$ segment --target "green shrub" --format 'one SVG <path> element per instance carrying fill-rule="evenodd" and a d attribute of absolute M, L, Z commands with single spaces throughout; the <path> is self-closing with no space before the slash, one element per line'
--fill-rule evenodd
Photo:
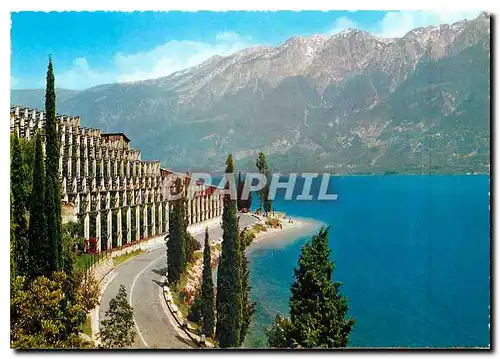
<path fill-rule="evenodd" d="M 201 249 L 201 245 L 192 235 L 188 233 L 187 240 L 187 261 L 191 263 L 192 262 L 196 259 L 194 255 L 195 252 Z"/>
<path fill-rule="evenodd" d="M 201 324 L 202 316 L 202 299 L 201 292 L 199 289 L 196 294 L 195 298 L 193 302 L 189 308 L 188 311 L 187 319 L 192 322 L 197 324 Z"/>
<path fill-rule="evenodd" d="M 266 223 L 267 225 L 272 227 L 281 225 L 281 223 L 282 223 L 280 219 L 276 218 L 269 217 L 268 219 L 267 217 Z"/>
<path fill-rule="evenodd" d="M 243 236 L 243 243 L 246 245 L 244 246 L 249 246 L 255 238 L 256 236 L 255 232 L 251 229 L 249 230 L 243 230 L 241 233 L 242 238 Z"/>
<path fill-rule="evenodd" d="M 257 234 L 257 233 L 261 232 L 265 232 L 267 231 L 267 227 L 259 222 L 252 227 L 252 231 Z"/>

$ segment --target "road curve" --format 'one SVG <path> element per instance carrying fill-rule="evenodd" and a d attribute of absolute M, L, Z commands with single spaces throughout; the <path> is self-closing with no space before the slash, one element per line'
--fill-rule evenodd
<path fill-rule="evenodd" d="M 109 301 L 116 295 L 121 284 L 126 285 L 129 301 L 134 309 L 134 315 L 136 338 L 131 348 L 139 348 L 162 349 L 167 348 L 176 349 L 183 348 L 187 349 L 196 347 L 183 331 L 177 325 L 165 305 L 161 290 L 162 283 L 165 271 L 165 247 L 162 246 L 147 253 L 141 254 L 133 258 L 116 268 L 117 275 L 105 290 L 101 299 L 99 315 L 99 320 L 104 319 L 105 313 L 109 307 Z"/>
<path fill-rule="evenodd" d="M 258 219 L 250 214 L 237 214 L 239 219 L 238 224 L 239 228 L 242 229 L 259 221 Z M 217 226 L 209 229 L 209 235 L 210 243 L 216 242 L 222 239 L 222 234 L 223 234 L 221 226 Z M 200 243 L 203 248 L 204 245 L 204 238 L 205 234 L 204 229 L 203 231 L 193 234 L 194 238 Z"/>
<path fill-rule="evenodd" d="M 150 251 L 136 256 L 115 268 L 116 275 L 107 287 L 101 298 L 99 312 L 99 320 L 105 319 L 105 313 L 109 308 L 109 301 L 116 295 L 121 284 L 126 286 L 129 300 L 134 310 L 134 317 L 136 337 L 131 348 L 181 349 L 198 348 L 177 324 L 166 306 L 162 293 L 162 288 L 165 271 L 165 261 L 166 249 L 164 245 Z M 256 222 L 256 218 L 250 215 L 241 215 L 238 227 L 242 228 Z M 218 226 L 209 229 L 209 236 L 211 241 L 218 241 L 222 236 L 222 229 Z M 204 232 L 200 232 L 193 235 L 203 246 L 204 240 Z"/>

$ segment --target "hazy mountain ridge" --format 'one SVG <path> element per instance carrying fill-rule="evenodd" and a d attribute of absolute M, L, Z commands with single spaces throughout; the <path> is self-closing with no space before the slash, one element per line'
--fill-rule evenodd
<path fill-rule="evenodd" d="M 481 14 L 478 18 L 449 25 L 413 29 L 401 38 L 383 39 L 359 30 L 347 30 L 333 36 L 292 37 L 277 47 L 260 47 L 243 50 L 227 57 L 215 56 L 197 66 L 154 80 L 98 86 L 66 96 L 58 91 L 58 112 L 80 115 L 85 126 L 101 128 L 105 131 L 123 131 L 131 136 L 134 146 L 141 148 L 144 158 L 161 159 L 162 165 L 182 169 L 221 169 L 228 152 L 233 152 L 242 167 L 251 169 L 256 153 L 262 149 L 271 156 L 274 168 L 284 171 L 299 170 L 328 170 L 338 172 L 405 171 L 444 171 L 448 172 L 489 171 L 489 99 L 490 23 L 487 14 Z M 11 102 L 38 107 L 43 101 L 44 92 L 39 90 L 40 100 L 28 90 L 11 90 Z"/>

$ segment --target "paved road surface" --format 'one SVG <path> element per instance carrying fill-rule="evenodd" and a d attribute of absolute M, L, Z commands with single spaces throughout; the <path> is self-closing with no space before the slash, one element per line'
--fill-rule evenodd
<path fill-rule="evenodd" d="M 102 296 L 99 311 L 99 320 L 104 319 L 105 313 L 109 308 L 109 301 L 116 295 L 121 284 L 126 286 L 128 295 L 132 297 L 131 303 L 134 310 L 134 319 L 138 329 L 133 348 L 195 348 L 194 344 L 178 326 L 166 307 L 161 291 L 165 270 L 165 246 L 161 246 L 146 253 L 141 254 L 118 266 L 115 270 L 117 274 L 113 281 L 108 286 Z M 219 226 L 209 230 L 210 241 L 217 240 L 222 237 L 222 230 Z M 256 218 L 249 215 L 242 215 L 240 221 L 240 228 L 256 222 Z M 199 242 L 204 243 L 204 232 L 194 235 Z"/>
<path fill-rule="evenodd" d="M 251 224 L 255 223 L 259 220 L 249 214 L 238 214 L 239 218 L 239 228 L 242 229 Z M 209 236 L 211 243 L 222 239 L 222 228 L 219 226 L 209 229 Z M 203 231 L 194 235 L 195 238 L 203 247 L 204 245 L 205 232 Z"/>
<path fill-rule="evenodd" d="M 189 348 L 194 347 L 189 338 L 180 330 L 176 329 L 177 325 L 168 311 L 161 293 L 161 286 L 165 271 L 165 247 L 162 246 L 149 252 L 137 256 L 116 268 L 117 276 L 108 286 L 103 294 L 100 305 L 99 320 L 104 319 L 105 313 L 108 309 L 110 299 L 116 295 L 121 284 L 126 285 L 128 296 L 132 295 L 131 303 L 134 310 L 134 317 L 136 324 L 136 339 L 132 347 L 137 348 Z"/>

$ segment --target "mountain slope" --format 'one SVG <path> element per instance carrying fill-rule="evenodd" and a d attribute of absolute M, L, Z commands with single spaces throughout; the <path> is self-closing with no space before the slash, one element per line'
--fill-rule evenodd
<path fill-rule="evenodd" d="M 161 159 L 162 165 L 185 170 L 219 170 L 228 152 L 232 152 L 242 168 L 252 170 L 256 155 L 261 149 L 270 156 L 274 168 L 283 172 L 294 171 L 371 172 L 389 171 L 406 172 L 489 172 L 490 74 L 490 23 L 487 14 L 481 14 L 478 18 L 449 25 L 414 29 L 399 39 L 382 39 L 360 30 L 347 30 L 331 37 L 320 36 L 291 38 L 278 47 L 260 47 L 243 50 L 227 57 L 215 56 L 199 65 L 159 79 L 130 83 L 102 85 L 64 97 L 58 94 L 58 112 L 80 115 L 85 126 L 98 127 L 106 131 L 123 131 L 131 136 L 135 146 L 141 148 L 144 158 Z M 12 99 L 19 99 L 18 91 L 12 90 Z M 34 106 L 34 97 L 23 104 Z"/>
<path fill-rule="evenodd" d="M 32 107 L 41 109 L 45 108 L 45 89 L 21 89 L 19 90 L 11 90 L 11 104 L 15 104 L 24 105 Z M 64 103 L 72 96 L 78 93 L 80 91 L 66 89 L 56 88 L 57 95 L 57 99 L 60 103 Z"/>

